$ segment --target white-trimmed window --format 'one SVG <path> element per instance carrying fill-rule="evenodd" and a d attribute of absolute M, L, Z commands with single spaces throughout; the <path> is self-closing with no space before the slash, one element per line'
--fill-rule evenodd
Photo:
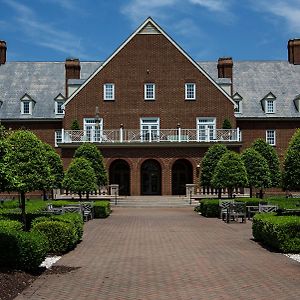
<path fill-rule="evenodd" d="M 155 100 L 155 84 L 153 83 L 147 83 L 145 84 L 144 85 L 144 99 L 147 100 Z"/>
<path fill-rule="evenodd" d="M 58 101 L 60 100 L 56 101 L 55 106 L 55 113 L 58 114 L 64 114 L 64 110 L 63 107 L 64 101 Z"/>
<path fill-rule="evenodd" d="M 266 130 L 266 142 L 271 145 L 274 146 L 276 145 L 276 131 L 274 130 Z"/>
<path fill-rule="evenodd" d="M 25 101 L 25 100 L 21 102 L 21 113 L 23 114 L 27 114 L 31 115 L 32 113 L 32 101 L 28 100 Z"/>
<path fill-rule="evenodd" d="M 106 138 L 103 134 L 103 119 L 101 118 L 97 119 L 93 118 L 84 118 L 84 134 L 85 132 L 84 138 L 83 136 L 84 141 L 97 142 L 101 142 L 106 140 Z"/>
<path fill-rule="evenodd" d="M 196 98 L 196 84 L 194 83 L 186 83 L 185 86 L 185 100 L 195 100 Z"/>
<path fill-rule="evenodd" d="M 107 83 L 103 85 L 104 90 L 103 92 L 104 94 L 104 100 L 115 100 L 115 87 L 114 83 Z"/>
<path fill-rule="evenodd" d="M 241 113 L 242 111 L 242 102 L 238 100 L 235 100 L 236 105 L 235 110 L 234 108 L 235 113 Z"/>
<path fill-rule="evenodd" d="M 266 106 L 266 110 L 265 108 L 266 113 L 275 113 L 275 101 L 273 100 L 268 100 L 270 99 L 266 100 L 265 104 Z"/>
<path fill-rule="evenodd" d="M 55 133 L 55 147 L 58 147 L 58 144 L 61 143 L 62 143 L 62 130 L 56 130 Z"/>
<path fill-rule="evenodd" d="M 216 118 L 212 117 L 213 118 L 208 118 L 204 117 L 204 118 L 199 117 L 198 119 L 197 117 L 197 140 L 200 141 L 211 141 L 215 140 L 216 132 Z"/>

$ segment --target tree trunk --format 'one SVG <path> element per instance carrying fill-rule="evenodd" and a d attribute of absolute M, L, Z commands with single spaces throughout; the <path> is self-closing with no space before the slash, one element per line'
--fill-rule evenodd
<path fill-rule="evenodd" d="M 24 228 L 25 231 L 27 229 L 26 224 L 26 214 L 25 207 L 26 203 L 25 196 L 25 192 L 21 192 L 20 194 L 21 198 L 21 215 L 22 221 Z"/>
<path fill-rule="evenodd" d="M 259 196 L 260 199 L 263 199 L 263 189 L 260 189 Z"/>
<path fill-rule="evenodd" d="M 81 191 L 77 194 L 79 194 L 80 202 L 82 199 L 82 195 Z"/>
<path fill-rule="evenodd" d="M 89 192 L 87 191 L 86 194 L 86 198 L 88 202 L 89 199 Z"/>
<path fill-rule="evenodd" d="M 253 189 L 250 185 L 250 198 L 252 198 L 253 194 Z"/>
<path fill-rule="evenodd" d="M 46 201 L 47 199 L 47 195 L 46 190 L 43 190 L 43 200 Z"/>
<path fill-rule="evenodd" d="M 233 192 L 233 188 L 228 188 L 228 198 L 230 198 L 231 200 Z"/>
<path fill-rule="evenodd" d="M 218 190 L 218 199 L 221 199 L 222 197 L 222 190 L 220 187 Z"/>

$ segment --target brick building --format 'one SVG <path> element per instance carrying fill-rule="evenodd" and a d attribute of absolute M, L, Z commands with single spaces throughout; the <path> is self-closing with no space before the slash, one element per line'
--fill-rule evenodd
<path fill-rule="evenodd" d="M 185 183 L 199 183 L 199 164 L 208 147 L 217 142 L 223 143 L 233 150 L 239 151 L 248 146 L 257 138 L 264 138 L 278 150 L 279 155 L 283 155 L 292 134 L 299 125 L 300 118 L 300 40 L 290 40 L 288 44 L 288 61 L 253 61 L 233 62 L 232 58 L 221 58 L 216 62 L 196 62 L 165 33 L 150 17 L 104 62 L 81 62 L 77 59 L 68 59 L 64 62 L 6 62 L 6 42 L 0 41 L 0 120 L 8 128 L 25 128 L 33 130 L 40 138 L 56 147 L 63 159 L 65 167 L 69 164 L 77 147 L 83 142 L 90 141 L 97 144 L 104 156 L 109 174 L 110 183 L 120 184 L 120 193 L 126 195 L 152 195 L 185 194 Z M 225 118 L 230 121 L 233 129 L 221 129 Z M 72 130 L 72 124 L 76 119 L 80 125 L 80 130 Z"/>

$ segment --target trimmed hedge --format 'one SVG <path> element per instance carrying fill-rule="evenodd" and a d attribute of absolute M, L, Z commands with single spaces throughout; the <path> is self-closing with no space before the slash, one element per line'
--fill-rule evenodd
<path fill-rule="evenodd" d="M 55 220 L 45 220 L 44 219 L 40 221 L 36 220 L 32 226 L 31 232 L 37 233 L 41 233 L 45 234 L 49 242 L 49 253 L 54 254 L 62 254 L 75 247 L 77 240 L 77 235 L 73 224 Z"/>
<path fill-rule="evenodd" d="M 30 232 L 22 232 L 19 227 L 23 225 L 15 221 L 1 221 L 1 225 L 5 225 L 2 222 L 11 222 L 11 224 L 7 223 L 5 228 L 2 226 L 0 228 L 0 265 L 5 267 L 16 268 L 28 271 L 36 269 L 42 262 L 45 258 L 49 248 L 48 240 L 43 234 Z"/>
<path fill-rule="evenodd" d="M 110 203 L 109 201 L 95 201 L 93 206 L 94 212 L 94 218 L 105 218 L 109 216 L 111 212 Z"/>
<path fill-rule="evenodd" d="M 253 219 L 252 230 L 253 237 L 258 241 L 262 243 L 267 246 L 285 253 L 300 253 L 300 216 L 277 216 L 274 214 L 266 213 L 264 214 L 259 214 L 255 215 Z"/>
<path fill-rule="evenodd" d="M 0 220 L 0 231 L 11 230 L 22 231 L 23 225 L 21 222 L 13 220 Z"/>

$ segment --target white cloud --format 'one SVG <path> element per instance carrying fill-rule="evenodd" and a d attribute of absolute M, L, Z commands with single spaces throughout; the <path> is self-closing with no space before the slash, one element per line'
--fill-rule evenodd
<path fill-rule="evenodd" d="M 208 9 L 209 10 L 219 12 L 227 11 L 228 8 L 230 4 L 230 1 L 228 0 L 227 1 L 221 0 L 189 0 L 192 4 L 196 4 Z"/>
<path fill-rule="evenodd" d="M 38 45 L 61 52 L 67 55 L 77 56 L 82 58 L 86 58 L 86 56 L 83 52 L 83 49 L 80 42 L 80 39 L 76 36 L 68 32 L 59 29 L 53 25 L 45 22 L 39 21 L 34 11 L 29 7 L 14 0 L 3 0 L 4 4 L 5 3 L 13 9 L 15 13 L 14 19 L 17 24 L 17 29 L 22 31 L 22 32 L 31 43 Z"/>
<path fill-rule="evenodd" d="M 279 17 L 283 19 L 287 24 L 290 30 L 294 32 L 299 32 L 300 30 L 300 4 L 299 0 L 284 0 L 286 1 L 278 0 L 273 0 L 271 4 L 268 0 L 263 0 L 260 2 L 253 1 L 254 8 L 263 9 L 264 12 L 267 12 L 277 17 Z"/>

